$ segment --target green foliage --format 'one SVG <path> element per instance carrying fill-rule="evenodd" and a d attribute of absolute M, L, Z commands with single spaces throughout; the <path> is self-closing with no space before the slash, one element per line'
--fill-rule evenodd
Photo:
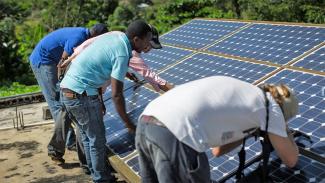
<path fill-rule="evenodd" d="M 16 27 L 16 37 L 18 41 L 19 48 L 18 53 L 22 58 L 23 63 L 24 62 L 28 62 L 28 58 L 31 53 L 33 49 L 37 44 L 46 34 L 45 28 L 40 24 L 38 23 L 27 23 L 29 22 L 26 23 Z"/>
<path fill-rule="evenodd" d="M 122 4 L 115 9 L 114 13 L 110 16 L 109 17 L 107 23 L 112 30 L 125 30 L 130 23 L 136 18 L 134 13 L 135 9 L 128 5 L 124 4 Z"/>
<path fill-rule="evenodd" d="M 4 86 L 0 87 L 0 97 L 3 97 L 15 95 L 28 93 L 40 91 L 40 87 L 37 85 L 27 86 L 20 84 L 17 82 L 13 82 L 11 86 L 8 87 Z"/>
<path fill-rule="evenodd" d="M 30 13 L 30 9 L 29 9 L 31 5 L 27 2 L 23 3 L 19 1 L 18 2 L 13 0 L 1 0 L 0 3 L 1 14 L 0 15 L 0 19 L 3 19 L 7 17 L 13 18 L 15 20 L 20 20 L 24 17 L 29 15 Z"/>
<path fill-rule="evenodd" d="M 184 23 L 192 19 L 197 17 L 216 18 L 236 18 L 235 14 L 229 8 L 233 8 L 232 4 L 225 0 L 200 0 L 196 1 L 190 0 L 178 0 L 174 1 L 170 1 L 159 7 L 153 7 L 150 11 L 155 12 L 148 15 L 152 16 L 149 18 L 154 21 L 148 21 L 157 26 L 158 31 L 162 33 L 166 32 L 172 28 Z"/>
<path fill-rule="evenodd" d="M 255 20 L 277 21 L 294 22 L 322 23 L 324 23 L 325 15 L 325 1 L 319 0 L 320 1 L 314 0 L 313 1 L 307 0 L 288 0 L 284 1 L 276 0 L 238 0 L 238 2 L 242 11 L 242 18 L 246 19 Z"/>
<path fill-rule="evenodd" d="M 110 14 L 113 12 L 118 5 L 118 0 L 99 0 L 95 1 L 91 0 L 86 1 L 80 0 L 72 0 L 68 1 L 64 0 L 49 0 L 48 3 L 48 8 L 42 9 L 41 13 L 41 17 L 42 21 L 46 27 L 46 28 L 50 30 L 54 30 L 62 27 L 75 26 L 84 26 L 94 21 L 99 22 L 105 22 Z"/>
<path fill-rule="evenodd" d="M 307 22 L 311 23 L 324 24 L 325 22 L 325 4 L 324 2 L 324 6 L 320 7 L 321 6 L 307 5 L 302 6 L 302 9 L 306 12 L 304 17 L 304 21 Z"/>
<path fill-rule="evenodd" d="M 14 21 L 10 18 L 6 18 L 0 21 L 0 38 L 1 42 L 0 49 L 1 52 L 0 57 L 0 85 L 7 85 L 14 81 L 16 81 L 27 84 L 34 84 L 35 80 L 29 66 L 28 60 L 23 60 L 21 55 L 20 55 L 23 50 L 24 52 L 24 47 L 20 47 L 20 44 L 24 42 L 19 42 L 15 35 L 15 26 Z M 28 41 L 27 43 L 26 43 L 29 48 Z"/>

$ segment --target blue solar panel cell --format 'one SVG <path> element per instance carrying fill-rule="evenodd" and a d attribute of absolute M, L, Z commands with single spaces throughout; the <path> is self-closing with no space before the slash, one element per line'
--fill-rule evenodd
<path fill-rule="evenodd" d="M 298 163 L 295 167 L 291 169 L 282 164 L 280 159 L 276 155 L 275 153 L 271 153 L 270 162 L 268 167 L 269 171 L 270 178 L 275 182 L 292 183 L 292 182 L 297 183 L 321 182 L 325 181 L 325 172 L 324 174 L 325 165 L 317 162 L 303 155 L 299 155 Z M 255 163 L 245 169 L 244 173 L 246 177 L 246 182 L 253 182 L 251 178 L 256 178 L 261 175 L 257 172 L 253 173 L 258 167 L 258 163 Z M 235 178 L 233 177 L 225 182 L 227 183 L 232 183 L 236 182 Z"/>
<path fill-rule="evenodd" d="M 125 79 L 124 82 L 124 90 L 126 90 L 136 85 L 137 84 L 132 81 L 127 79 Z M 111 98 L 111 88 L 110 86 L 106 88 L 106 90 L 103 95 L 103 100 L 106 101 Z"/>
<path fill-rule="evenodd" d="M 325 138 L 325 133 L 319 133 L 324 131 L 325 123 L 325 102 L 324 93 L 323 89 L 325 88 L 325 77 L 321 76 L 297 71 L 288 70 L 284 70 L 268 79 L 265 83 L 284 83 L 291 87 L 296 92 L 299 102 L 299 114 L 293 119 L 289 121 L 289 127 L 294 129 L 305 133 L 310 136 L 313 142 L 311 145 L 310 143 L 304 144 L 308 148 L 316 152 L 325 158 L 325 149 L 320 145 L 323 144 L 324 146 Z"/>
<path fill-rule="evenodd" d="M 294 66 L 306 69 L 308 69 L 323 72 L 325 72 L 325 46 L 324 46 L 318 50 L 314 52 L 310 55 L 306 57 L 294 64 Z"/>
<path fill-rule="evenodd" d="M 138 157 L 140 156 L 136 155 L 135 157 L 131 158 L 131 159 L 126 161 L 126 163 L 130 168 L 131 166 L 131 170 L 132 170 L 137 174 L 139 175 L 139 172 L 140 170 Z"/>
<path fill-rule="evenodd" d="M 253 24 L 245 29 L 211 47 L 207 50 L 214 52 L 237 56 L 280 64 L 286 64 L 293 59 L 299 56 L 325 40 L 324 33 L 325 35 L 325 28 L 311 27 L 306 27 L 286 25 Z"/>
<path fill-rule="evenodd" d="M 251 83 L 259 79 L 273 71 L 276 68 L 264 65 L 250 63 L 236 60 L 222 57 L 199 53 L 191 57 L 169 69 L 161 73 L 160 76 L 164 78 L 168 81 L 176 84 L 180 84 L 184 83 L 201 78 L 210 76 L 215 75 L 222 75 L 234 77 Z"/>
<path fill-rule="evenodd" d="M 272 156 L 273 160 L 271 164 L 271 172 L 270 174 L 273 179 L 278 180 L 282 182 L 288 183 L 295 182 L 320 182 L 324 181 L 324 173 L 325 165 L 317 162 L 305 156 L 301 155 L 300 154 L 299 159 L 297 165 L 292 169 L 286 168 L 282 163 L 281 165 L 280 161 L 275 161 L 278 159 L 276 156 Z M 285 176 L 282 175 L 287 175 Z"/>
<path fill-rule="evenodd" d="M 207 20 L 203 20 L 195 19 L 183 25 L 172 31 L 165 34 L 160 38 L 163 43 L 196 49 L 200 49 L 214 42 L 220 38 L 242 27 L 248 23 L 245 23 L 225 21 Z"/>
<path fill-rule="evenodd" d="M 194 52 L 188 50 L 167 46 L 163 46 L 163 48 L 161 49 L 153 49 L 149 52 L 145 54 L 142 54 L 142 56 L 146 64 L 156 72 L 178 61 L 186 56 L 187 56 Z"/>
<path fill-rule="evenodd" d="M 223 180 L 224 180 L 225 176 L 229 176 L 229 175 L 237 170 L 239 163 L 239 161 L 237 153 L 240 149 L 236 149 L 220 157 L 214 157 L 209 149 L 206 153 L 208 157 L 210 166 L 211 180 L 215 182 L 219 182 Z M 245 148 L 246 152 L 246 162 L 250 161 L 261 153 L 261 147 L 260 143 L 253 138 L 249 138 L 246 142 Z"/>
<path fill-rule="evenodd" d="M 126 128 L 125 128 L 124 124 L 117 113 L 114 105 L 112 100 L 107 100 L 105 103 L 107 113 L 104 117 L 104 121 L 106 132 L 106 137 L 107 145 L 111 151 L 122 158 L 126 157 L 135 150 L 134 139 L 134 134 L 130 134 Z M 132 122 L 137 123 L 138 116 L 139 116 L 145 107 L 148 103 L 159 95 L 159 94 L 153 92 L 147 89 L 142 86 L 134 90 L 130 88 L 124 92 L 125 100 L 126 104 L 126 108 Z"/>

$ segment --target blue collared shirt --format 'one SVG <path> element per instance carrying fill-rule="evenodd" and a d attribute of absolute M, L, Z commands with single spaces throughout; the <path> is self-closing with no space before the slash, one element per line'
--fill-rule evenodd
<path fill-rule="evenodd" d="M 81 27 L 65 27 L 67 28 L 62 28 L 54 31 L 49 34 L 42 39 L 37 45 L 33 51 L 29 58 L 32 64 L 39 67 L 42 64 L 48 65 L 49 64 L 58 64 L 64 51 L 66 51 L 70 56 L 73 52 L 73 49 L 90 37 L 89 29 Z"/>
<path fill-rule="evenodd" d="M 87 95 L 95 95 L 98 93 L 97 90 L 99 88 L 108 80 L 112 77 L 122 82 L 124 81 L 125 76 L 128 69 L 128 62 L 132 55 L 132 51 L 130 43 L 127 37 L 124 33 L 120 32 L 116 32 L 111 34 L 106 34 L 99 37 L 90 45 L 77 56 L 71 63 L 70 67 L 61 83 L 61 88 L 67 88 L 81 94 L 85 91 L 87 92 Z"/>

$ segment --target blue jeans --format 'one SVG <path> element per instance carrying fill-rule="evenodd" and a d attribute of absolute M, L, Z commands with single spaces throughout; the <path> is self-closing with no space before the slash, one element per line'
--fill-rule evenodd
<path fill-rule="evenodd" d="M 67 131 L 64 132 L 64 129 L 61 129 L 64 124 L 70 124 L 65 122 L 69 119 L 64 116 L 64 112 L 61 111 L 62 105 L 57 98 L 57 93 L 58 89 L 57 87 L 58 79 L 57 72 L 58 72 L 56 63 L 46 65 L 42 64 L 38 67 L 30 63 L 31 67 L 39 85 L 40 86 L 45 99 L 49 107 L 51 113 L 55 122 L 55 128 L 53 136 L 49 144 L 48 148 L 49 154 L 53 154 L 56 156 L 63 156 L 65 149 L 65 144 L 75 144 L 75 134 L 73 128 L 66 127 L 70 132 L 67 136 Z"/>
<path fill-rule="evenodd" d="M 111 174 L 111 169 L 109 168 L 109 164 L 107 160 L 108 151 L 107 151 L 105 135 L 105 129 L 103 121 L 103 116 L 100 101 L 98 95 L 94 96 L 89 96 L 77 95 L 77 97 L 72 97 L 72 98 L 64 96 L 61 90 L 61 98 L 62 102 L 68 113 L 71 119 L 77 124 L 79 128 L 82 141 L 83 142 L 84 150 L 88 167 L 91 172 L 92 176 L 94 182 L 109 182 L 115 180 Z"/>
<path fill-rule="evenodd" d="M 56 85 L 58 82 L 57 72 L 58 72 L 56 64 L 42 65 L 42 64 L 38 67 L 31 64 L 30 64 L 38 83 L 41 88 L 43 94 L 45 99 L 49 106 L 52 115 L 55 122 L 58 121 L 58 116 L 60 112 L 62 106 L 58 100 L 56 100 L 56 92 L 57 87 Z"/>
<path fill-rule="evenodd" d="M 207 156 L 206 156 L 205 152 L 200 153 L 178 140 L 167 128 L 153 124 L 143 122 L 140 118 L 137 126 L 136 135 L 136 147 L 139 154 L 140 173 L 143 183 L 150 183 L 154 182 L 165 183 L 203 183 L 210 182 L 210 168 Z"/>

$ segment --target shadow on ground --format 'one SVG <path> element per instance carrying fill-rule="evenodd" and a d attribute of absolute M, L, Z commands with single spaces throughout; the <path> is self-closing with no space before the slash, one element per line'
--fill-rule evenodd
<path fill-rule="evenodd" d="M 45 183 L 43 182 L 49 183 L 66 182 L 68 180 L 74 180 L 70 182 L 76 182 L 80 183 L 85 182 L 90 182 L 89 176 L 85 175 L 79 175 L 69 176 L 63 175 L 59 175 L 54 177 L 48 178 L 42 178 L 35 180 L 32 181 L 32 183 Z"/>

